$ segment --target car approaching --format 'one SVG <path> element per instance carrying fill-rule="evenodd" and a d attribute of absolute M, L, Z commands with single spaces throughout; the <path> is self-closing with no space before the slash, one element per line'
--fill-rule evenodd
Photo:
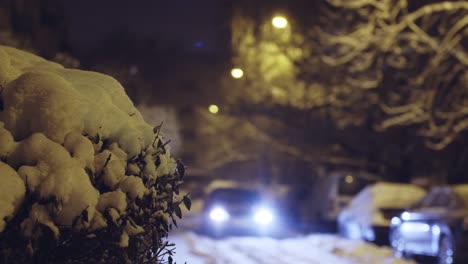
<path fill-rule="evenodd" d="M 346 208 L 342 210 L 338 217 L 338 232 L 343 236 L 352 239 L 360 239 L 370 241 L 380 245 L 389 243 L 388 237 L 391 219 L 422 198 L 427 193 L 424 189 L 418 186 L 411 184 L 406 184 L 382 182 L 378 182 L 365 188 L 354 197 Z"/>
<path fill-rule="evenodd" d="M 419 255 L 435 257 L 438 263 L 466 263 L 466 258 L 468 255 L 468 191 L 468 185 L 460 185 L 449 187 L 435 187 L 421 200 L 412 207 L 404 212 L 399 216 L 392 219 L 390 235 L 391 245 L 397 255 Z"/>
<path fill-rule="evenodd" d="M 237 235 L 241 234 L 256 235 L 275 235 L 279 228 L 279 215 L 275 210 L 272 202 L 267 200 L 259 191 L 240 188 L 220 188 L 212 191 L 206 199 L 203 211 L 202 231 L 207 234 L 215 237 L 219 237 L 227 235 Z"/>

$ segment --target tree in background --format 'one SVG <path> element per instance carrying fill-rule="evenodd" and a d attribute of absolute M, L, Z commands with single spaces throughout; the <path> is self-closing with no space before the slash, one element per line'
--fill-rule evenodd
<path fill-rule="evenodd" d="M 246 118 L 261 132 L 268 134 L 271 146 L 279 152 L 288 154 L 297 153 L 297 157 L 310 157 L 314 151 L 323 155 L 312 155 L 316 162 L 322 158 L 327 161 L 339 159 L 338 165 L 346 158 L 361 159 L 371 163 L 400 170 L 404 167 L 407 175 L 412 166 L 422 167 L 418 159 L 440 159 L 441 155 L 445 157 L 457 156 L 449 144 L 455 140 L 463 140 L 463 132 L 466 128 L 466 39 L 466 22 L 467 4 L 461 1 L 452 2 L 416 4 L 405 1 L 339 1 L 331 0 L 321 6 L 319 15 L 314 19 L 300 17 L 293 19 L 293 11 L 287 18 L 289 23 L 283 28 L 276 28 L 271 22 L 274 13 L 257 16 L 248 15 L 241 7 L 233 16 L 232 31 L 233 66 L 243 70 L 244 75 L 240 79 L 225 78 L 223 87 L 226 98 L 224 109 L 231 117 Z M 448 166 L 442 160 L 440 167 Z M 281 148 L 288 145 L 289 152 Z M 257 122 L 259 118 L 270 121 Z M 442 150 L 438 154 L 430 150 Z M 291 133 L 294 129 L 302 133 Z"/>
<path fill-rule="evenodd" d="M 375 124 L 378 130 L 385 130 L 397 126 L 411 126 L 421 136 L 426 138 L 427 147 L 439 150 L 451 143 L 463 132 L 468 129 L 467 110 L 467 80 L 468 58 L 467 54 L 468 12 L 468 3 L 461 1 L 429 3 L 419 7 L 413 7 L 405 0 L 380 1 L 358 0 L 352 1 L 330 0 L 330 5 L 347 14 L 344 21 L 347 25 L 332 29 L 328 27 L 324 30 L 317 28 L 321 43 L 325 48 L 326 53 L 321 56 L 323 63 L 344 70 L 343 83 L 354 92 L 371 95 L 382 114 Z"/>

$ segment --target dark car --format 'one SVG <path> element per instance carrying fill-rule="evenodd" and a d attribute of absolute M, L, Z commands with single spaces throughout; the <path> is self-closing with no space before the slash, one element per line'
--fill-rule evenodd
<path fill-rule="evenodd" d="M 392 219 L 390 235 L 390 241 L 396 255 L 418 255 L 435 257 L 438 263 L 458 263 L 460 259 L 467 257 L 468 247 L 468 233 L 466 227 L 466 220 L 468 216 L 468 185 L 460 185 L 451 187 L 438 187 L 434 188 L 422 199 L 411 208 L 402 213 L 401 215 Z"/>
<path fill-rule="evenodd" d="M 274 235 L 279 229 L 279 223 L 278 214 L 274 210 L 272 202 L 265 198 L 259 191 L 239 188 L 220 188 L 212 191 L 208 196 L 205 201 L 203 212 L 202 231 L 207 234 L 216 237 L 220 237 L 226 235 Z"/>

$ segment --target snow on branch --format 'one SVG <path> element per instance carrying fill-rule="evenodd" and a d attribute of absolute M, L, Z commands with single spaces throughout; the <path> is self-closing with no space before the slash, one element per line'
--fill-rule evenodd
<path fill-rule="evenodd" d="M 340 28 L 326 28 L 319 31 L 321 42 L 329 52 L 322 56 L 323 62 L 333 67 L 343 68 L 345 83 L 355 89 L 377 89 L 381 109 L 384 114 L 383 119 L 376 127 L 382 131 L 397 126 L 419 125 L 419 134 L 427 138 L 428 146 L 435 149 L 442 149 L 456 139 L 458 134 L 467 129 L 465 124 L 466 110 L 468 57 L 466 44 L 468 31 L 468 3 L 464 1 L 433 3 L 424 5 L 409 13 L 407 9 L 408 2 L 404 0 L 383 1 L 375 0 L 353 1 L 328 0 L 331 5 L 347 15 L 348 23 Z"/>

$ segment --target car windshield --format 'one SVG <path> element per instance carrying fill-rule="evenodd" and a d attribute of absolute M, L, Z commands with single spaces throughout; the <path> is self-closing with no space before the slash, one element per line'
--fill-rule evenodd
<path fill-rule="evenodd" d="M 261 197 L 259 193 L 251 190 L 239 189 L 218 189 L 213 191 L 210 195 L 209 200 L 227 203 L 234 203 L 238 204 L 249 203 L 255 202 L 261 200 Z"/>
<path fill-rule="evenodd" d="M 436 188 L 430 191 L 431 192 L 413 206 L 414 208 L 435 207 L 452 208 L 461 207 L 465 206 L 463 200 L 458 193 L 454 192 L 451 188 L 446 187 Z"/>

